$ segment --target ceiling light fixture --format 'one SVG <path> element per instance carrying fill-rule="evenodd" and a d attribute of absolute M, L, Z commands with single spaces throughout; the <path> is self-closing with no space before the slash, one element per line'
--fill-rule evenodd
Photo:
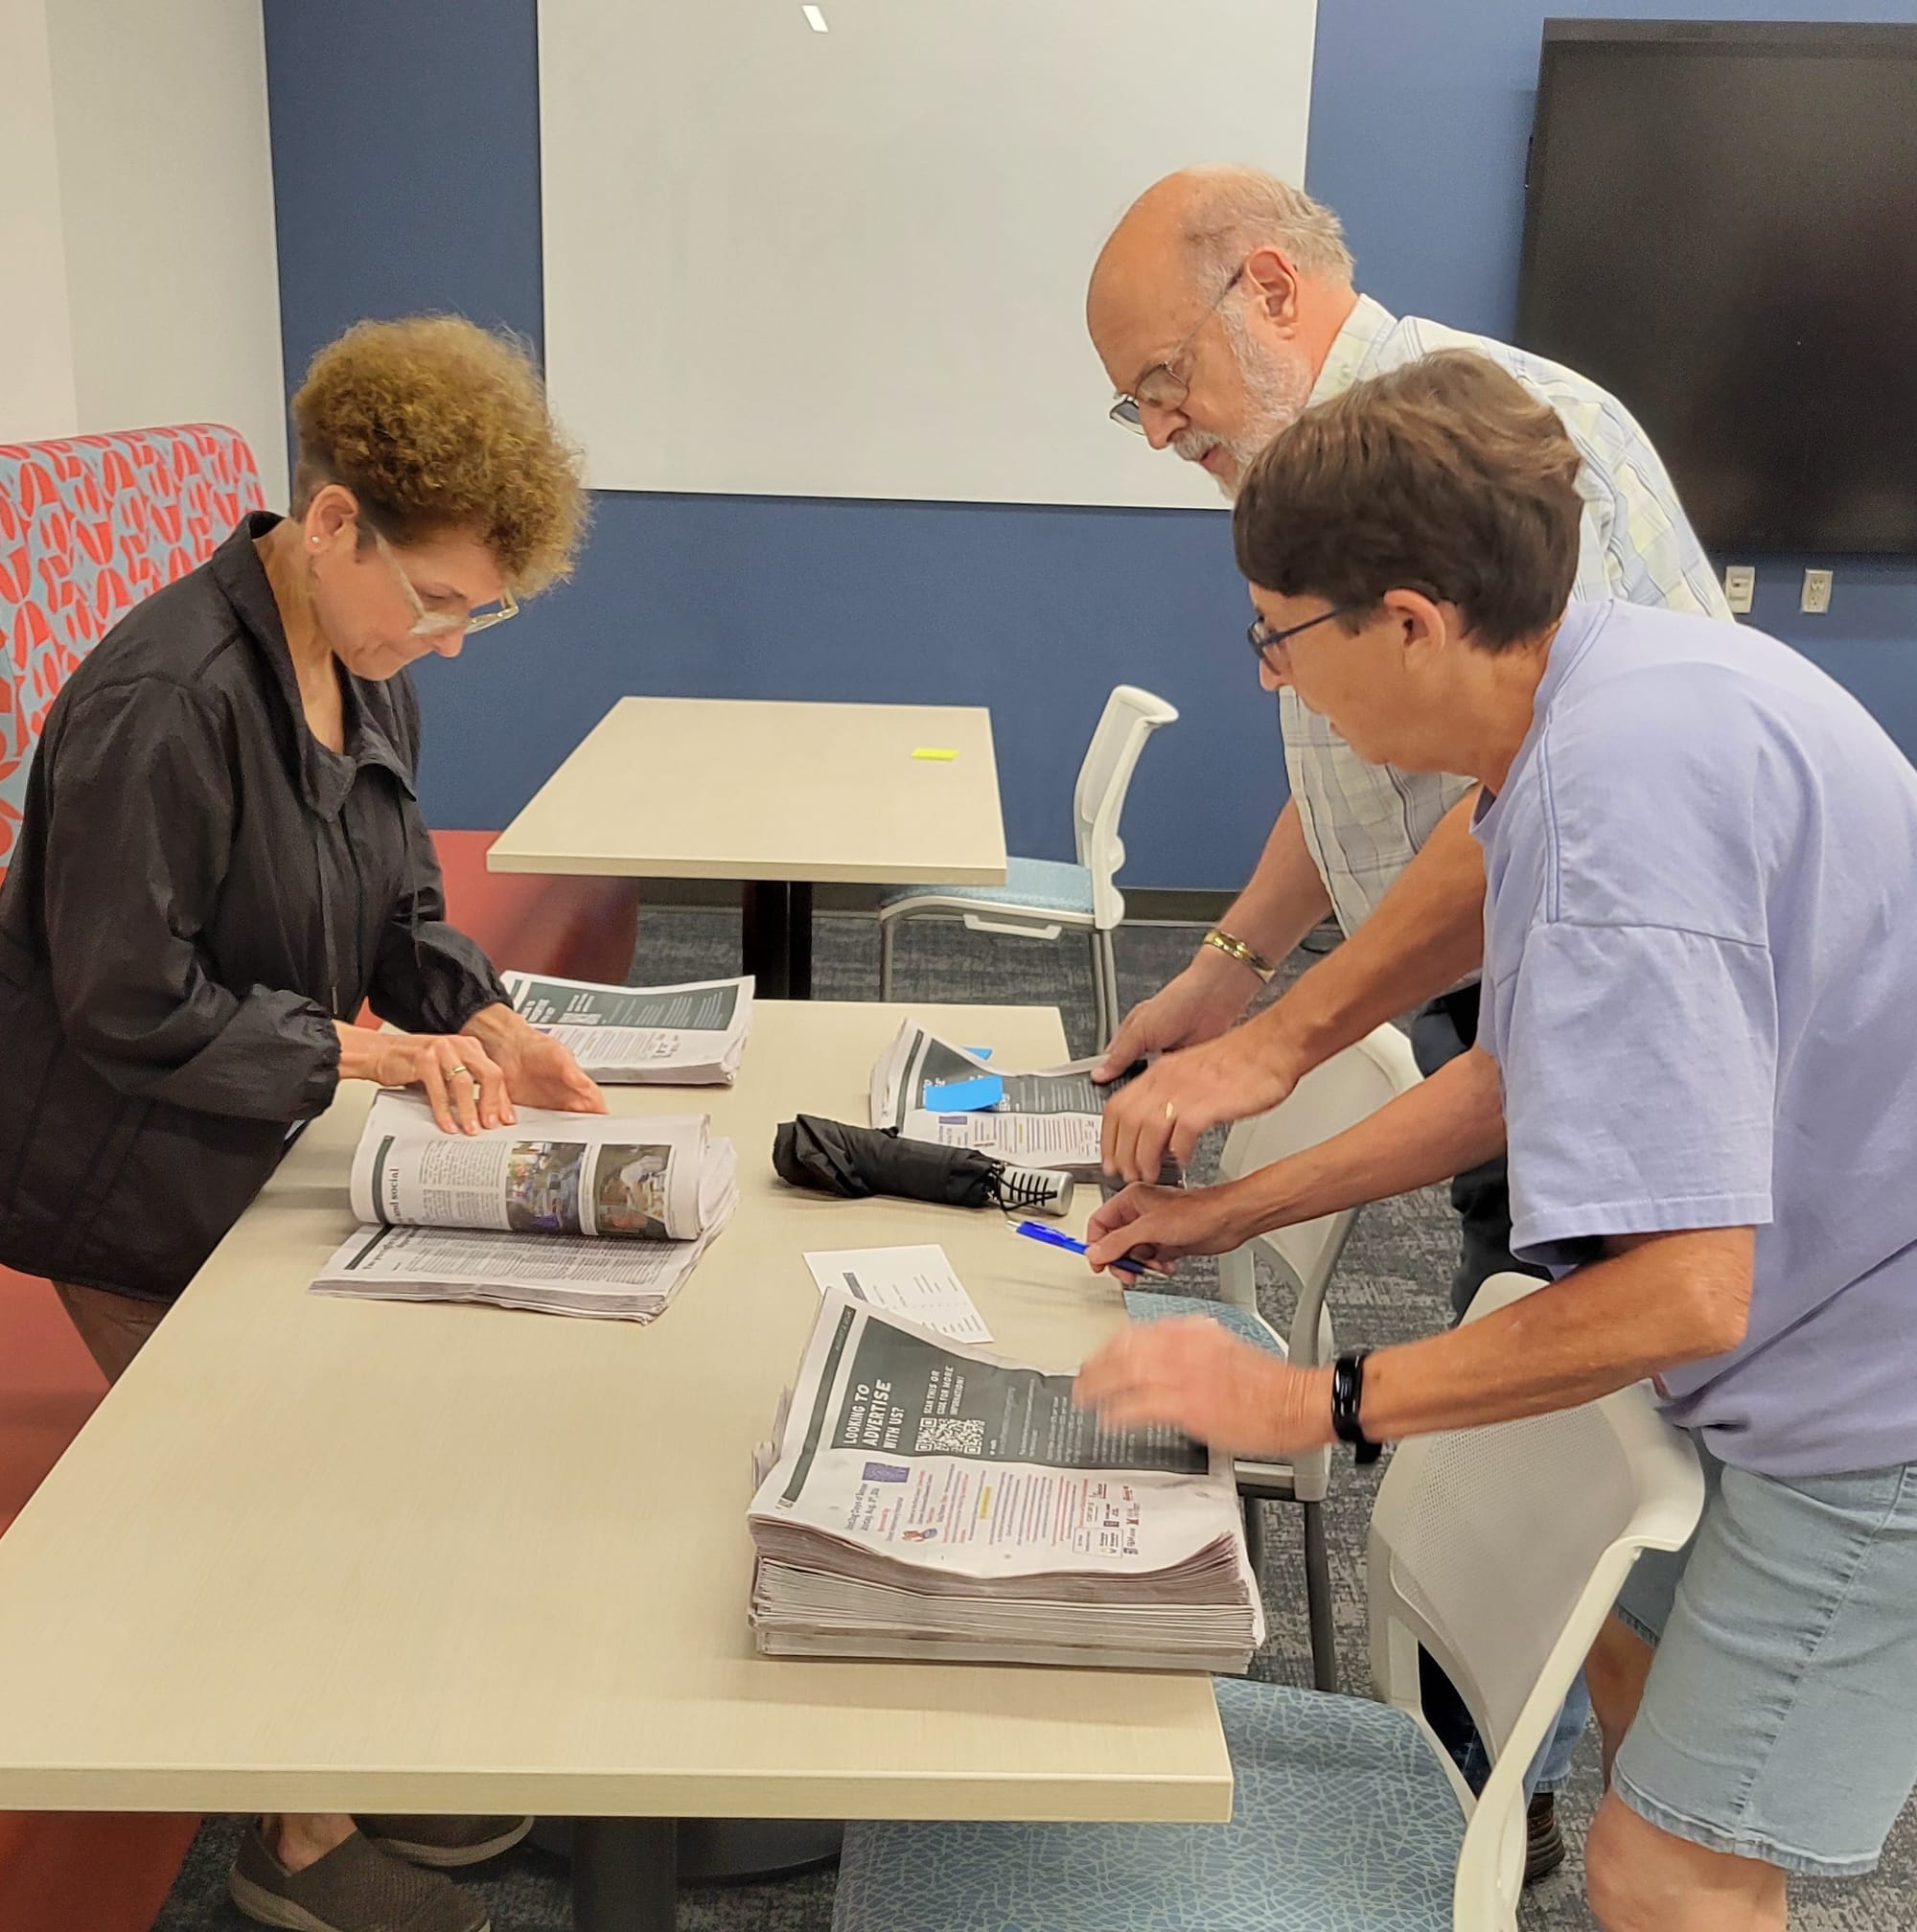
<path fill-rule="evenodd" d="M 802 5 L 801 11 L 806 20 L 814 32 L 823 34 L 829 32 L 829 26 L 820 6 L 813 4 Z"/>

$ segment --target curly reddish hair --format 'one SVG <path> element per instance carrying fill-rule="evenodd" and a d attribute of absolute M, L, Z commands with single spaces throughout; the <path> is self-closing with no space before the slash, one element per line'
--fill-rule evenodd
<path fill-rule="evenodd" d="M 296 516 L 329 481 L 351 490 L 375 530 L 399 546 L 459 531 L 482 541 L 516 592 L 528 596 L 568 573 L 587 518 L 581 456 L 549 415 L 543 381 L 525 344 L 455 316 L 421 316 L 358 324 L 316 354 L 291 404 L 297 446 L 293 496 Z"/>

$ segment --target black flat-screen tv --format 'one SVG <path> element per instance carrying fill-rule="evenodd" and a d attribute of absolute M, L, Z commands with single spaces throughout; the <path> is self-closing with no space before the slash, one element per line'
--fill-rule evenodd
<path fill-rule="evenodd" d="M 1711 550 L 1917 553 L 1917 26 L 1547 21 L 1527 182 L 1518 342 L 1610 388 L 1641 421 L 1666 461 L 1699 536 Z"/>

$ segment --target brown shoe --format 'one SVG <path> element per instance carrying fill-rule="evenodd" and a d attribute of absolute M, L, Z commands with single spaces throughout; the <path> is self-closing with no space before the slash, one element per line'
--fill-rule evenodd
<path fill-rule="evenodd" d="M 476 1865 L 513 1849 L 530 1833 L 534 1823 L 532 1817 L 365 1816 L 355 1819 L 360 1830 L 377 1849 L 417 1865 L 443 1870 Z"/>
<path fill-rule="evenodd" d="M 1561 1867 L 1567 1855 L 1565 1844 L 1557 1815 L 1555 1794 L 1541 1791 L 1531 1799 L 1527 1810 L 1527 1852 L 1522 1883 L 1527 1887 L 1536 1884 Z"/>
<path fill-rule="evenodd" d="M 291 1873 L 272 1854 L 257 1826 L 248 1829 L 229 1876 L 229 1892 L 238 1908 L 256 1922 L 289 1932 L 491 1932 L 490 1917 L 479 1903 L 444 1877 L 419 1870 L 376 1849 L 358 1831 L 306 1869 Z"/>

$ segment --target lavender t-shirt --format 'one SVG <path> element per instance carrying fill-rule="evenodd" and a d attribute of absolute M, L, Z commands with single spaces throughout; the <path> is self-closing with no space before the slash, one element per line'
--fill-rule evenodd
<path fill-rule="evenodd" d="M 1917 772 L 1856 700 L 1789 647 L 1749 630 L 1625 603 L 1573 605 L 1553 645 L 1530 730 L 1499 795 L 1481 802 L 1475 826 L 1488 862 L 1484 1044 L 1499 1062 L 1509 1139 L 1513 1252 L 1564 1273 L 1604 1236 L 1750 1224 L 1758 1229 L 1749 1332 L 1736 1350 L 1665 1374 L 1670 1414 L 1731 1464 L 1784 1478 L 1872 1469 L 1917 1460 Z"/>

